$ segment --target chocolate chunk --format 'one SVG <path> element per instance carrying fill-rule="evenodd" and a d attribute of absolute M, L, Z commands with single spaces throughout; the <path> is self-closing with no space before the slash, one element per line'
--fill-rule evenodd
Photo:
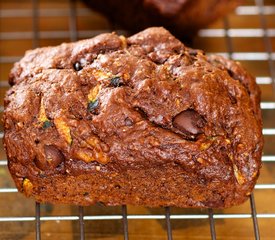
<path fill-rule="evenodd" d="M 37 167 L 42 170 L 48 170 L 55 169 L 60 163 L 64 161 L 64 157 L 61 151 L 56 148 L 55 146 L 51 145 L 45 145 L 44 149 L 45 157 L 37 157 L 34 161 Z"/>
<path fill-rule="evenodd" d="M 73 65 L 75 70 L 78 71 L 79 71 L 83 68 L 79 62 L 77 62 Z"/>
<path fill-rule="evenodd" d="M 132 126 L 133 124 L 133 120 L 131 118 L 127 117 L 126 117 L 124 121 L 125 121 L 125 125 L 128 126 Z"/>
<path fill-rule="evenodd" d="M 61 151 L 56 148 L 55 146 L 51 145 L 45 145 L 44 149 L 45 151 L 46 159 L 50 167 L 51 166 L 53 168 L 57 167 L 63 160 L 64 162 L 64 157 Z"/>
<path fill-rule="evenodd" d="M 175 117 L 173 120 L 173 126 L 182 132 L 187 137 L 193 139 L 195 138 L 195 136 L 202 132 L 202 128 L 205 124 L 205 122 L 203 118 L 195 111 L 191 109 L 190 109 L 182 112 L 175 116 Z"/>
<path fill-rule="evenodd" d="M 120 77 L 115 77 L 111 79 L 110 84 L 114 87 L 118 87 L 122 85 L 122 82 Z"/>

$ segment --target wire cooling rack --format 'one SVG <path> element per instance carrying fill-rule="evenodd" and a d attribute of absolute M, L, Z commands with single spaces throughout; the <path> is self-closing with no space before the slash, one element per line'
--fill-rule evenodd
<path fill-rule="evenodd" d="M 255 0 L 237 8 L 233 14 L 206 29 L 200 31 L 194 43 L 194 47 L 204 49 L 209 53 L 214 52 L 241 62 L 255 75 L 262 92 L 262 99 L 261 106 L 264 118 L 264 128 L 265 144 L 261 176 L 249 201 L 241 206 L 223 210 L 177 209 L 173 208 L 153 209 L 129 206 L 114 207 L 94 206 L 90 207 L 58 206 L 35 203 L 21 196 L 17 191 L 8 173 L 6 158 L 1 144 L 0 177 L 0 239 L 86 239 L 188 239 L 275 239 L 275 234 L 273 229 L 275 225 L 275 121 L 275 69 L 274 65 L 275 57 L 275 6 L 273 1 Z M 7 77 L 12 64 L 21 58 L 25 50 L 40 46 L 57 44 L 66 41 L 74 41 L 81 38 L 88 38 L 103 32 L 113 30 L 114 26 L 76 0 L 62 0 L 50 1 L 42 0 L 16 1 L 0 0 L 1 5 L 0 16 L 1 21 L 0 50 L 0 88 L 1 102 L 0 111 L 3 112 L 3 96 L 8 87 Z M 2 126 L 0 136 L 3 137 Z M 68 26 L 62 29 L 61 25 Z M 124 33 L 123 29 L 117 32 Z"/>

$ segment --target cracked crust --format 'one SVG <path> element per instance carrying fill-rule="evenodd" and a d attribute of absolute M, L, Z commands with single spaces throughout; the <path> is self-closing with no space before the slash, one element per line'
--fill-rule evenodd
<path fill-rule="evenodd" d="M 4 144 L 7 152 L 9 169 L 19 190 L 41 202 L 62 203 L 88 205 L 100 202 L 109 205 L 131 204 L 150 206 L 207 207 L 223 208 L 239 204 L 245 201 L 251 192 L 259 175 L 260 161 L 263 144 L 261 115 L 259 105 L 260 93 L 254 78 L 245 71 L 239 64 L 214 55 L 207 58 L 202 51 L 187 48 L 163 28 L 150 28 L 127 39 L 113 33 L 100 35 L 95 38 L 53 47 L 41 48 L 28 51 L 23 59 L 15 65 L 10 74 L 10 82 L 13 86 L 6 94 L 5 102 L 4 125 L 5 129 Z"/>

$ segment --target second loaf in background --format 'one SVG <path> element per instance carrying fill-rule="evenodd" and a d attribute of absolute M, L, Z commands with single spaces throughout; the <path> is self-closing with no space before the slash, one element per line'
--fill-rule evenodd
<path fill-rule="evenodd" d="M 199 29 L 206 27 L 213 22 L 229 13 L 239 5 L 243 0 L 103 0 L 82 0 L 94 10 L 99 12 L 109 19 L 111 24 L 117 23 L 121 27 L 128 30 L 133 33 L 144 29 L 151 26 L 163 26 L 169 30 L 173 34 L 182 40 L 191 40 Z"/>

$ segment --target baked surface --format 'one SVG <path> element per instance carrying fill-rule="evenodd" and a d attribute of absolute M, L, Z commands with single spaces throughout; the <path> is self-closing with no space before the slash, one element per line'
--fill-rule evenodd
<path fill-rule="evenodd" d="M 196 34 L 198 30 L 208 25 L 231 11 L 239 5 L 243 1 L 241 0 L 181 0 L 130 0 L 82 0 L 93 9 L 105 15 L 109 19 L 111 23 L 116 23 L 125 29 L 130 30 L 133 34 L 148 27 L 155 26 L 162 26 L 168 29 L 174 35 L 181 39 L 189 40 Z"/>
<path fill-rule="evenodd" d="M 207 57 L 202 51 L 188 48 L 163 28 L 149 28 L 127 39 L 115 34 L 103 34 L 91 39 L 28 51 L 21 61 L 16 63 L 10 74 L 11 89 L 7 92 L 5 100 L 4 125 L 5 130 L 4 141 L 8 159 L 8 166 L 18 189 L 26 195 L 43 202 L 89 205 L 99 202 L 109 205 L 131 204 L 148 206 L 211 207 L 220 208 L 233 206 L 245 201 L 253 189 L 259 174 L 263 144 L 261 115 L 259 106 L 260 93 L 254 78 L 237 63 L 214 55 Z"/>

